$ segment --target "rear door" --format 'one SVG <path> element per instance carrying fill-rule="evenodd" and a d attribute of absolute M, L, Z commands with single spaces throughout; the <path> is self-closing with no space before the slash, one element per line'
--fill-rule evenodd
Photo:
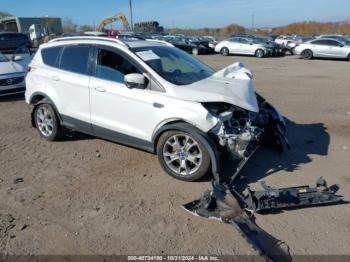
<path fill-rule="evenodd" d="M 251 45 L 252 42 L 249 41 L 245 38 L 241 38 L 239 39 L 240 45 L 240 52 L 243 54 L 249 54 L 247 55 L 253 54 L 255 53 L 255 49 L 254 45 Z"/>
<path fill-rule="evenodd" d="M 328 51 L 327 40 L 316 40 L 312 42 L 311 43 L 311 48 L 314 57 L 328 57 Z"/>
<path fill-rule="evenodd" d="M 348 56 L 347 51 L 343 44 L 335 40 L 327 40 L 328 45 L 327 56 L 331 58 L 333 57 L 336 58 L 345 58 Z"/>
<path fill-rule="evenodd" d="M 89 90 L 90 74 L 91 70 L 89 64 L 92 47 L 89 45 L 68 45 L 61 48 L 60 55 L 57 62 L 56 60 L 54 66 L 48 70 L 47 78 L 50 84 L 53 88 L 52 92 L 52 96 L 65 125 L 74 129 L 91 134 L 90 102 Z"/>

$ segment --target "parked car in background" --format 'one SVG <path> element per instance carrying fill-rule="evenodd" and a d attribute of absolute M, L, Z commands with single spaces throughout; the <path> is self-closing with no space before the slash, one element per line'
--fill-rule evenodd
<path fill-rule="evenodd" d="M 323 38 L 333 39 L 350 44 L 350 40 L 345 36 L 341 35 L 321 35 L 317 38 L 320 38 L 325 39 Z"/>
<path fill-rule="evenodd" d="M 288 45 L 293 48 L 296 47 L 292 45 L 296 45 L 299 44 L 303 42 L 302 37 L 298 35 L 280 35 L 282 36 L 278 36 L 275 40 L 276 43 L 282 45 L 282 46 L 286 46 Z"/>
<path fill-rule="evenodd" d="M 343 42 L 335 39 L 327 38 L 318 38 L 301 44 L 295 48 L 295 54 L 300 56 L 305 59 L 320 58 L 327 58 L 348 59 L 350 62 L 350 44 L 347 42 Z"/>
<path fill-rule="evenodd" d="M 107 33 L 96 31 L 88 31 L 83 33 L 85 34 L 83 35 L 89 36 L 104 37 L 108 37 Z"/>
<path fill-rule="evenodd" d="M 20 47 L 26 47 L 30 49 L 32 45 L 30 40 L 27 35 L 21 33 L 1 32 L 0 33 L 0 51 L 13 51 Z"/>
<path fill-rule="evenodd" d="M 185 51 L 188 53 L 195 55 L 202 54 L 206 54 L 213 53 L 214 49 L 210 48 L 209 45 L 209 41 L 207 40 L 201 40 L 197 38 L 183 37 L 168 37 L 164 39 L 176 47 Z"/>
<path fill-rule="evenodd" d="M 117 36 L 114 38 L 121 40 L 145 40 L 145 36 L 144 35 L 140 33 L 128 32 L 119 32 Z"/>
<path fill-rule="evenodd" d="M 113 38 L 117 38 L 117 37 L 120 32 L 119 30 L 115 29 L 111 29 L 107 30 L 107 33 L 108 37 Z"/>
<path fill-rule="evenodd" d="M 25 47 L 19 47 L 13 54 L 10 58 L 9 58 L 0 52 L 0 96 L 10 95 L 14 94 L 23 93 L 25 90 L 25 77 L 27 72 L 28 66 L 31 60 L 31 55 L 29 49 Z"/>
<path fill-rule="evenodd" d="M 32 123 L 44 139 L 51 141 L 58 140 L 67 128 L 138 148 L 157 154 L 162 168 L 171 176 L 186 181 L 195 181 L 209 173 L 218 176 L 221 155 L 228 154 L 236 162 L 237 172 L 263 143 L 275 146 L 282 143 L 286 128 L 283 118 L 272 105 L 255 92 L 252 73 L 241 64 L 237 63 L 217 72 L 193 57 L 165 42 L 147 41 L 129 41 L 125 43 L 110 38 L 82 37 L 57 39 L 40 46 L 30 67 L 37 68 L 29 72 L 26 78 L 27 89 L 25 95 L 27 103 L 33 106 Z"/>
<path fill-rule="evenodd" d="M 208 46 L 213 49 L 215 49 L 215 47 L 219 42 L 219 40 L 214 37 L 210 36 L 205 36 L 201 37 L 201 39 L 208 41 Z"/>
<path fill-rule="evenodd" d="M 224 56 L 229 56 L 227 55 L 232 54 L 251 55 L 260 58 L 267 56 L 272 55 L 273 51 L 272 47 L 265 43 L 261 43 L 260 41 L 255 40 L 248 37 L 232 37 L 232 38 L 222 41 L 217 44 L 215 48 L 215 52 L 220 53 Z"/>
<path fill-rule="evenodd" d="M 280 56 L 284 55 L 287 50 L 287 48 L 286 47 L 276 43 L 272 40 L 272 38 L 260 36 L 251 36 L 252 41 L 255 41 L 256 43 L 260 43 L 264 45 L 265 45 L 272 50 L 272 56 Z"/>

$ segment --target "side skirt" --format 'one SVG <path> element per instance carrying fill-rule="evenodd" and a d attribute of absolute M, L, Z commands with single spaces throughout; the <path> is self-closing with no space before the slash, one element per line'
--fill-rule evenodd
<path fill-rule="evenodd" d="M 124 134 L 108 129 L 95 125 L 64 115 L 60 115 L 62 120 L 62 126 L 80 132 L 94 136 L 103 139 L 120 144 L 124 145 L 143 150 L 148 152 L 155 153 L 154 146 L 152 142 L 147 141 L 137 138 Z"/>

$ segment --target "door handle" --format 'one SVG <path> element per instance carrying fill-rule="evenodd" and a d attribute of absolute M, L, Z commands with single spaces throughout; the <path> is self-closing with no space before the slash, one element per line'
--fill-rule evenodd
<path fill-rule="evenodd" d="M 56 76 L 52 76 L 51 78 L 52 80 L 58 82 L 56 81 L 60 81 L 60 78 L 59 77 L 55 75 Z"/>
<path fill-rule="evenodd" d="M 157 103 L 155 103 L 157 102 L 153 103 L 153 107 L 161 109 L 162 108 L 164 108 L 164 105 L 163 104 Z"/>
<path fill-rule="evenodd" d="M 98 92 L 106 92 L 106 90 L 102 87 L 95 87 L 94 89 Z"/>

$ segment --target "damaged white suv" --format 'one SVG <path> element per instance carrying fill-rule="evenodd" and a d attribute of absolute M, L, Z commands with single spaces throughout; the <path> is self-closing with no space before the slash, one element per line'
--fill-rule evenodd
<path fill-rule="evenodd" d="M 26 103 L 33 105 L 32 122 L 42 137 L 51 141 L 60 139 L 66 130 L 74 130 L 158 154 L 161 165 L 167 173 L 181 180 L 190 181 L 197 180 L 211 172 L 218 179 L 220 172 L 220 161 L 222 153 L 227 152 L 237 161 L 237 173 L 261 143 L 267 140 L 280 144 L 283 140 L 285 129 L 284 121 L 280 114 L 261 97 L 256 94 L 252 82 L 252 74 L 240 64 L 235 64 L 221 71 L 217 72 L 184 52 L 167 43 L 159 41 L 121 41 L 113 39 L 93 37 L 71 37 L 73 38 L 56 39 L 46 44 L 41 45 L 32 62 L 26 80 Z"/>

